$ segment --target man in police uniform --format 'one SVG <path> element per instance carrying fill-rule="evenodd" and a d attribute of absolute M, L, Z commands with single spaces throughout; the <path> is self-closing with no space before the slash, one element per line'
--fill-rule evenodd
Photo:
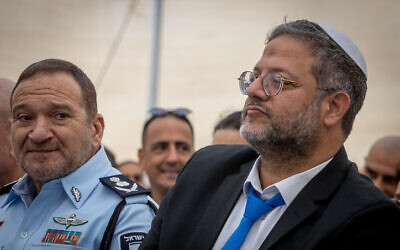
<path fill-rule="evenodd" d="M 96 93 L 94 86 L 82 70 L 68 62 L 56 59 L 47 59 L 31 65 L 22 72 L 11 95 L 11 139 L 14 153 L 19 164 L 27 174 L 14 185 L 7 198 L 0 206 L 0 249 L 41 249 L 74 246 L 78 249 L 131 249 L 138 246 L 149 229 L 154 212 L 149 202 L 148 192 L 119 173 L 110 163 L 101 144 L 104 127 L 103 116 L 97 113 Z"/>

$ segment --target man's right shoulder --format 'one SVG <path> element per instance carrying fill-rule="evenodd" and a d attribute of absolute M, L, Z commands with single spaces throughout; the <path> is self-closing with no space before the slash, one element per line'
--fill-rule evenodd
<path fill-rule="evenodd" d="M 188 163 L 189 164 L 193 162 L 204 161 L 211 161 L 214 163 L 236 163 L 234 164 L 244 163 L 255 160 L 258 156 L 258 153 L 251 147 L 247 145 L 212 145 L 203 148 L 199 150 L 193 155 Z"/>
<path fill-rule="evenodd" d="M 223 177 L 231 173 L 243 171 L 243 166 L 250 168 L 259 155 L 252 147 L 245 145 L 212 145 L 203 148 L 195 152 L 186 164 L 180 175 L 194 175 L 199 177 L 204 174 L 208 176 L 211 174 L 219 176 L 219 173 Z"/>

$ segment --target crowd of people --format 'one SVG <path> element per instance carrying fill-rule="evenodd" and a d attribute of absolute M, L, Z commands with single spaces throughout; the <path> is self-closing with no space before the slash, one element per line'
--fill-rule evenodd
<path fill-rule="evenodd" d="M 16 82 L 0 78 L 0 249 L 44 249 L 54 247 L 68 247 L 80 249 L 359 249 L 390 249 L 396 247 L 400 221 L 400 135 L 388 135 L 372 145 L 363 167 L 359 168 L 348 159 L 343 145 L 352 130 L 353 123 L 363 104 L 367 89 L 367 70 L 363 54 L 347 35 L 332 27 L 303 19 L 278 25 L 268 36 L 263 54 L 252 71 L 244 71 L 239 78 L 239 89 L 247 98 L 242 111 L 236 111 L 221 118 L 214 127 L 212 145 L 194 152 L 194 127 L 188 118 L 191 111 L 185 108 L 168 109 L 152 108 L 142 130 L 142 144 L 137 153 L 138 161 L 116 162 L 113 152 L 102 143 L 105 120 L 97 109 L 96 91 L 92 82 L 78 66 L 60 59 L 45 59 L 29 65 L 21 74 Z"/>

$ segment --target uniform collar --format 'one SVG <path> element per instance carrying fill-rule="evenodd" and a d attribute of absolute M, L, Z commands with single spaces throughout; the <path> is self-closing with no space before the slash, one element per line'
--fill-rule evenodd
<path fill-rule="evenodd" d="M 85 202 L 96 187 L 99 183 L 100 185 L 99 178 L 109 175 L 113 174 L 118 171 L 112 167 L 110 162 L 106 154 L 103 146 L 101 146 L 97 153 L 84 164 L 79 168 L 73 172 L 71 174 L 60 179 L 60 181 L 65 192 L 77 209 L 79 209 Z"/>
<path fill-rule="evenodd" d="M 35 192 L 33 183 L 29 176 L 26 174 L 16 182 L 12 188 L 7 196 L 3 204 L 0 204 L 2 209 L 2 207 L 3 207 L 10 202 L 19 197 L 21 197 L 26 206 L 26 199 L 24 199 L 24 195 L 26 197 L 30 196 Z"/>

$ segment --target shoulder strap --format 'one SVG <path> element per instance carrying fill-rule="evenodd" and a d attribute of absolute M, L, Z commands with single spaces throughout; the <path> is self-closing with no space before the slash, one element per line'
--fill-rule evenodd
<path fill-rule="evenodd" d="M 123 175 L 116 175 L 100 178 L 100 182 L 118 194 L 122 199 L 120 203 L 116 206 L 107 226 L 102 239 L 100 247 L 100 250 L 106 250 L 110 249 L 110 247 L 115 230 L 116 225 L 120 214 L 123 208 L 126 204 L 125 198 L 128 197 L 141 194 L 150 194 L 149 190 L 142 187 L 125 176 Z"/>
<path fill-rule="evenodd" d="M 150 194 L 150 190 L 144 188 L 139 185 L 125 176 L 121 174 L 117 175 L 100 178 L 100 182 L 118 194 L 120 197 L 125 198 L 131 196 L 142 194 Z"/>
<path fill-rule="evenodd" d="M 108 250 L 110 247 L 117 222 L 119 215 L 123 208 L 126 203 L 126 201 L 124 198 L 117 206 L 114 211 L 110 219 L 106 229 L 103 235 L 102 242 L 101 240 L 100 250 Z"/>

